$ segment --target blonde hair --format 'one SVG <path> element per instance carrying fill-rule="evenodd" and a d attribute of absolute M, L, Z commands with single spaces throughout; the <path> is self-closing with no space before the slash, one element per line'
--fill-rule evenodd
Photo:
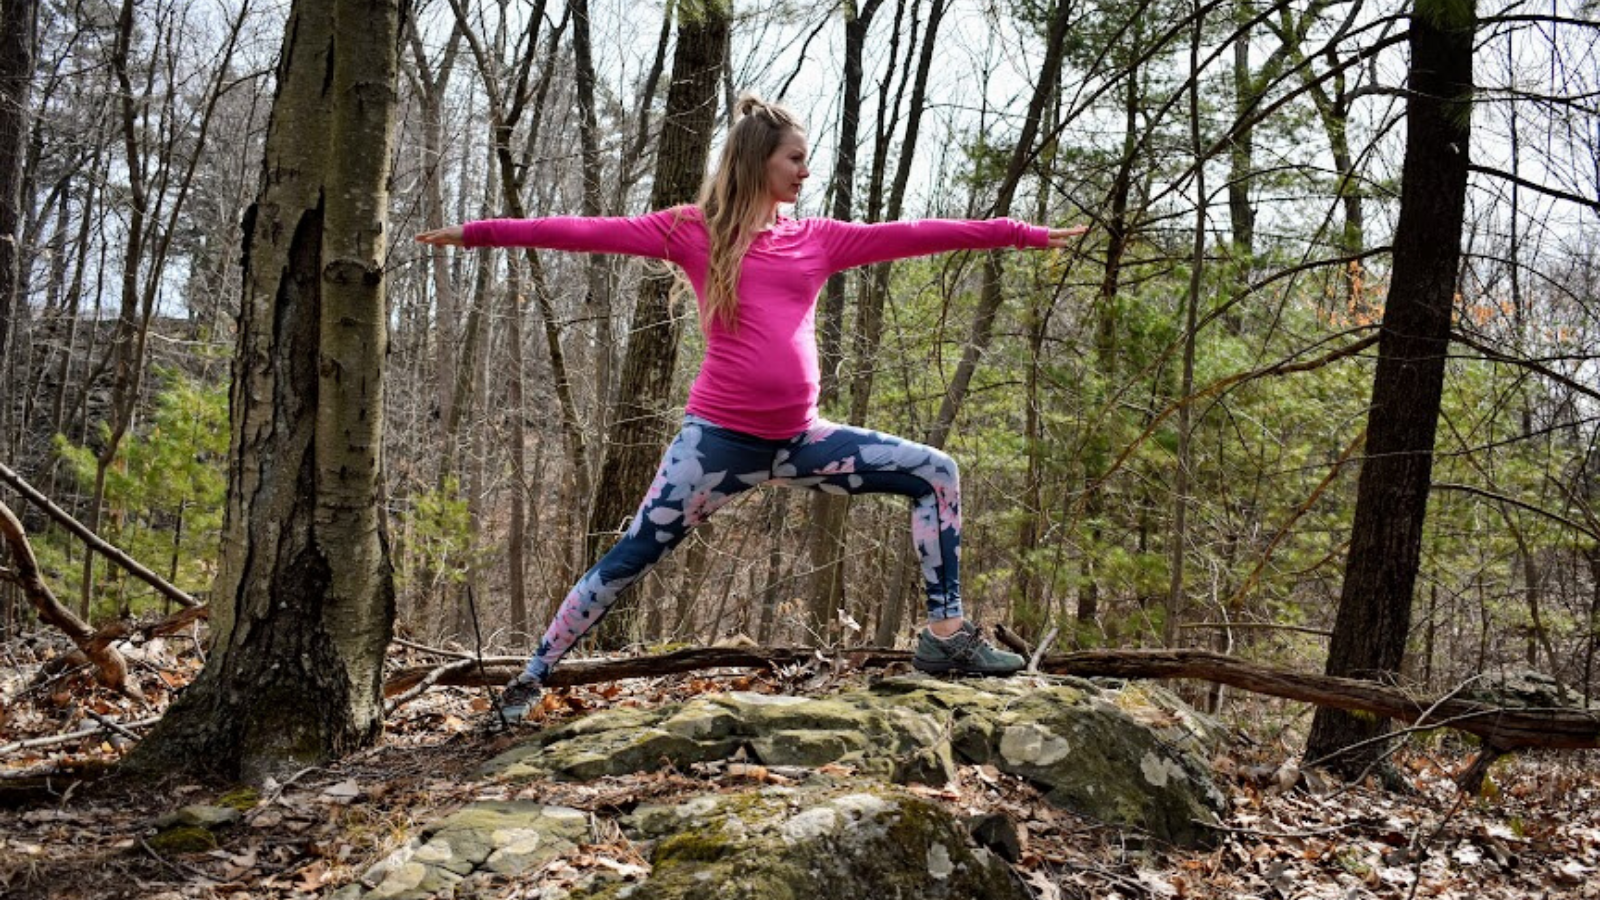
<path fill-rule="evenodd" d="M 716 168 L 702 185 L 697 201 L 709 239 L 709 256 L 705 290 L 706 328 L 715 320 L 731 331 L 737 327 L 737 286 L 742 260 L 772 209 L 767 184 L 767 161 L 789 133 L 805 131 L 793 113 L 780 105 L 766 103 L 757 94 L 746 92 L 740 96 L 735 106 L 733 124 Z"/>

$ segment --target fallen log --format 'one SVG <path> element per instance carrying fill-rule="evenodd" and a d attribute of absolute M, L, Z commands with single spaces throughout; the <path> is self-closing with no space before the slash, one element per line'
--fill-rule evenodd
<path fill-rule="evenodd" d="M 1600 749 L 1600 712 L 1573 708 L 1537 708 L 1503 707 L 1451 696 L 1431 699 L 1415 696 L 1399 688 L 1368 681 L 1272 668 L 1201 650 L 1098 650 L 1049 655 L 1038 663 L 1042 673 L 1091 677 L 1186 679 L 1222 683 L 1250 692 L 1345 710 L 1367 712 L 1419 727 L 1448 727 L 1475 735 L 1502 752 L 1525 748 Z M 561 687 L 710 669 L 781 668 L 820 659 L 834 665 L 862 668 L 880 668 L 910 662 L 910 651 L 863 648 L 825 653 L 809 648 L 712 647 L 690 649 L 662 655 L 610 660 L 578 660 L 565 663 L 553 673 L 548 686 Z M 499 686 L 521 670 L 524 660 L 519 657 L 488 657 L 478 666 L 422 667 L 401 670 L 385 684 L 385 696 L 395 697 L 432 676 L 434 685 Z"/>

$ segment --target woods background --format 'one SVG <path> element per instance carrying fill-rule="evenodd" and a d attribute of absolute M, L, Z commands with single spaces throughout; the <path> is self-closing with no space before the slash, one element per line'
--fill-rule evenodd
<path fill-rule="evenodd" d="M 809 122 L 814 177 L 795 214 L 873 219 L 1001 216 L 1095 226 L 1074 252 L 945 256 L 856 271 L 831 283 L 819 308 L 826 414 L 945 446 L 963 464 L 965 597 L 974 614 L 1076 647 L 1210 647 L 1262 662 L 1321 667 L 1344 573 L 1399 205 L 1407 76 L 1405 7 L 1386 3 L 874 1 L 839 5 L 418 0 L 404 28 L 387 254 L 388 333 L 383 494 L 402 635 L 528 649 L 568 586 L 624 522 L 647 483 L 606 475 L 606 458 L 631 445 L 654 461 L 700 357 L 691 302 L 666 318 L 647 315 L 652 265 L 551 253 L 432 252 L 410 241 L 416 231 L 466 219 L 511 214 L 633 215 L 650 209 L 677 51 L 691 32 L 718 65 L 711 119 L 719 143 L 736 92 L 754 88 Z M 93 529 L 189 592 L 204 596 L 216 573 L 229 459 L 228 400 L 247 212 L 256 197 L 287 5 L 261 2 L 2 2 L 0 89 L 0 259 L 0 458 Z M 1491 668 L 1533 666 L 1592 698 L 1600 623 L 1599 369 L 1600 83 L 1594 3 L 1477 7 L 1471 152 L 1460 271 L 1405 675 L 1433 690 Z M 703 643 L 738 633 L 764 642 L 896 643 L 921 618 L 920 588 L 901 501 L 759 491 L 723 510 L 641 585 L 605 642 Z M 169 601 L 94 555 L 33 508 L 17 503 L 52 588 L 93 622 L 161 610 Z M 631 340 L 681 333 L 659 396 L 623 389 Z M 31 610 L 14 586 L 0 583 L 0 629 L 31 628 Z"/>

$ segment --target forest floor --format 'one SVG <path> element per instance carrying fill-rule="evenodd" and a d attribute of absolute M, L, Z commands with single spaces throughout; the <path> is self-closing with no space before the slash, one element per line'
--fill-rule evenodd
<path fill-rule="evenodd" d="M 17 746 L 98 723 L 149 720 L 202 665 L 189 641 L 151 641 L 131 660 L 147 698 L 143 704 L 95 688 L 85 671 L 69 669 L 40 681 L 39 666 L 59 651 L 44 639 L 0 645 L 0 898 L 318 898 L 351 883 L 420 828 L 477 799 L 532 799 L 607 815 L 708 791 L 742 789 L 778 777 L 754 766 L 731 772 L 657 772 L 582 784 L 541 783 L 513 788 L 478 779 L 479 765 L 528 736 L 491 729 L 485 691 L 437 688 L 397 711 L 380 746 L 243 795 L 233 786 L 202 783 L 130 784 L 85 775 L 112 766 L 132 740 L 107 728 L 60 744 Z M 1206 898 L 1600 898 L 1600 754 L 1538 752 L 1497 762 L 1482 797 L 1461 796 L 1450 777 L 1466 765 L 1471 749 L 1446 733 L 1411 736 L 1392 758 L 1409 789 L 1387 792 L 1372 781 L 1347 786 L 1296 767 L 1296 750 L 1309 716 L 1304 705 L 1235 695 L 1223 718 L 1232 737 L 1213 759 L 1215 777 L 1231 801 L 1212 850 L 1171 848 L 1051 806 L 1026 782 L 982 766 L 964 767 L 951 785 L 911 788 L 966 815 L 1002 811 L 1017 825 L 1023 854 L 1015 869 L 1039 900 Z M 841 680 L 788 683 L 767 675 L 734 674 L 637 680 L 550 694 L 537 715 L 557 722 L 604 706 L 673 703 L 711 690 L 833 691 Z M 650 870 L 643 849 L 621 839 L 591 846 L 478 896 L 553 900 L 591 871 L 606 870 L 636 879 Z M 183 852 L 154 849 L 155 820 L 179 807 L 223 800 L 247 807 L 241 820 L 218 831 L 216 845 Z"/>

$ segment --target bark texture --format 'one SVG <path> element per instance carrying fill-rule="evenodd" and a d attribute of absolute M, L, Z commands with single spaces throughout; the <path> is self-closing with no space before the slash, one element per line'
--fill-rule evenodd
<path fill-rule="evenodd" d="M 344 0 L 328 5 L 298 0 L 287 22 L 260 191 L 246 218 L 243 293 L 231 399 L 231 463 L 221 566 L 214 593 L 212 653 L 205 670 L 128 762 L 134 771 L 190 771 L 252 780 L 333 758 L 372 742 L 382 730 L 381 663 L 393 623 L 393 590 L 380 514 L 382 366 L 385 349 L 383 275 L 388 179 L 401 0 Z"/>
<path fill-rule="evenodd" d="M 18 321 L 27 311 L 19 296 L 22 189 L 28 114 L 30 100 L 37 16 L 37 0 L 0 0 L 0 398 L 0 449 L 5 449 L 10 431 L 10 407 L 19 393 L 12 389 L 12 346 Z"/>
<path fill-rule="evenodd" d="M 1367 453 L 1360 476 L 1348 560 L 1326 668 L 1328 675 L 1373 679 L 1393 678 L 1400 670 L 1409 630 L 1414 587 L 1419 561 L 1456 287 L 1467 178 L 1475 12 L 1472 0 L 1421 0 L 1411 20 L 1407 147 L 1403 165 L 1400 215 L 1395 234 L 1393 275 L 1382 325 L 1368 423 Z M 1334 764 L 1344 774 L 1358 774 L 1383 754 L 1382 742 L 1367 742 L 1388 727 L 1385 720 L 1322 709 L 1314 719 L 1306 755 L 1321 758 L 1355 745 Z"/>

